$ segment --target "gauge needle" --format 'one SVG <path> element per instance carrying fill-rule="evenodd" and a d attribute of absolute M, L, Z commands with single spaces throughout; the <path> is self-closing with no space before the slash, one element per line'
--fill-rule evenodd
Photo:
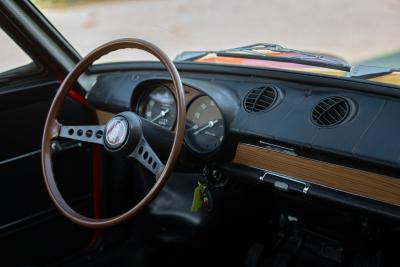
<path fill-rule="evenodd" d="M 154 118 L 150 121 L 153 122 L 154 122 L 163 117 L 169 112 L 169 109 L 165 109 L 167 110 L 162 110 L 159 115 L 158 115 Z"/>
<path fill-rule="evenodd" d="M 206 129 L 211 128 L 219 121 L 217 120 L 213 120 L 215 121 L 210 121 L 204 126 L 198 130 L 193 133 L 194 135 L 198 135 L 198 134 Z"/>

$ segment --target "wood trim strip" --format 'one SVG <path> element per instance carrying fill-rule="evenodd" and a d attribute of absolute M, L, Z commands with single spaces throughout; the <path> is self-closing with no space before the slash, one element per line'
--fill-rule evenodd
<path fill-rule="evenodd" d="M 112 113 L 99 110 L 96 110 L 96 114 L 98 118 L 99 124 L 103 124 L 107 123 L 109 119 L 115 115 L 115 114 Z"/>
<path fill-rule="evenodd" d="M 267 170 L 294 177 L 310 183 L 316 184 L 348 193 L 356 195 L 398 206 L 400 206 L 400 179 L 394 178 L 373 173 L 347 167 L 324 162 L 286 154 L 267 149 L 246 144 L 239 144 L 233 162 L 236 163 Z"/>

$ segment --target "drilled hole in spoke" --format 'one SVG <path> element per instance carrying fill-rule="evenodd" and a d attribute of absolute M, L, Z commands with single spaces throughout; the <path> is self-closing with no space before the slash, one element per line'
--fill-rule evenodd
<path fill-rule="evenodd" d="M 93 131 L 91 130 L 87 130 L 86 132 L 86 136 L 89 137 L 91 137 L 93 135 Z"/>
<path fill-rule="evenodd" d="M 143 154 L 143 158 L 146 160 L 148 156 L 148 152 L 147 151 Z"/>
<path fill-rule="evenodd" d="M 79 136 L 82 136 L 83 134 L 83 130 L 81 129 L 80 128 L 77 132 L 78 137 Z"/>
<path fill-rule="evenodd" d="M 148 163 L 151 164 L 153 162 L 153 158 L 151 157 L 148 159 Z"/>
<path fill-rule="evenodd" d="M 73 135 L 74 133 L 74 129 L 69 129 L 68 132 L 69 135 Z"/>
<path fill-rule="evenodd" d="M 96 135 L 96 137 L 100 139 L 100 137 L 101 139 L 103 135 L 103 131 L 99 130 L 98 130 L 95 135 Z"/>
<path fill-rule="evenodd" d="M 140 156 L 143 152 L 143 148 L 144 150 L 143 146 L 141 146 L 138 151 L 138 152 Z"/>
<path fill-rule="evenodd" d="M 157 163 L 155 162 L 153 162 L 152 167 L 154 170 L 157 166 Z"/>

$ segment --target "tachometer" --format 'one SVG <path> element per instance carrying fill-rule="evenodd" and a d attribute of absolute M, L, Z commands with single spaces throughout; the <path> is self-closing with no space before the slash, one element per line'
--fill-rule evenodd
<path fill-rule="evenodd" d="M 210 153 L 219 147 L 223 140 L 225 130 L 223 116 L 213 100 L 207 96 L 201 96 L 194 100 L 188 108 L 186 122 L 186 143 L 193 149 L 201 153 Z"/>
<path fill-rule="evenodd" d="M 172 93 L 169 88 L 163 85 L 161 85 L 156 87 L 141 97 L 138 107 L 138 114 L 146 119 L 155 123 L 170 130 L 172 130 L 175 124 L 176 118 L 176 106 L 175 99 Z"/>

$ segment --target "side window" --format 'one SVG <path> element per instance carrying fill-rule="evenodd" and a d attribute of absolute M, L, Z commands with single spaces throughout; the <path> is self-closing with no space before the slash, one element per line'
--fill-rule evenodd
<path fill-rule="evenodd" d="M 0 79 L 6 76 L 12 76 L 16 75 L 25 69 L 31 70 L 35 68 L 33 61 L 1 28 L 0 27 Z"/>

